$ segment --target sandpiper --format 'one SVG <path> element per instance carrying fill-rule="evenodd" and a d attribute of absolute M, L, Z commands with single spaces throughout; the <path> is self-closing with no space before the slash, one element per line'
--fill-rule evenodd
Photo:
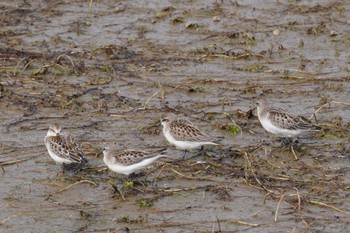
<path fill-rule="evenodd" d="M 282 109 L 271 107 L 268 106 L 266 100 L 262 99 L 257 102 L 257 107 L 258 117 L 261 124 L 265 130 L 269 132 L 277 135 L 281 137 L 291 138 L 299 135 L 305 132 L 312 131 L 319 131 L 321 128 L 315 125 L 309 120 L 301 116 L 295 115 L 288 112 Z"/>
<path fill-rule="evenodd" d="M 202 131 L 195 125 L 191 122 L 186 119 L 178 118 L 174 113 L 170 113 L 162 117 L 161 122 L 163 129 L 163 133 L 165 137 L 170 144 L 174 145 L 178 148 L 184 150 L 189 150 L 198 148 L 204 145 L 218 145 L 211 137 Z"/>
<path fill-rule="evenodd" d="M 57 124 L 50 125 L 46 136 L 44 140 L 46 146 L 49 154 L 53 160 L 59 164 L 67 165 L 72 164 L 86 164 L 88 161 L 84 158 L 85 154 L 81 149 L 79 144 L 78 144 L 73 136 L 67 133 L 62 132 L 61 126 Z"/>
<path fill-rule="evenodd" d="M 136 172 L 141 169 L 145 168 L 156 160 L 162 157 L 167 157 L 167 155 L 161 153 L 164 149 L 156 151 L 146 151 L 135 149 L 118 149 L 114 147 L 106 147 L 102 149 L 104 155 L 103 160 L 107 167 L 113 171 L 120 174 L 129 175 Z"/>

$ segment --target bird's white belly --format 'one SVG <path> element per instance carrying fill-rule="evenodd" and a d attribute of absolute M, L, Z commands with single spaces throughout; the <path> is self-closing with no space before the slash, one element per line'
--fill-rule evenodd
<path fill-rule="evenodd" d="M 189 150 L 198 148 L 204 145 L 211 144 L 211 145 L 215 145 L 217 144 L 209 141 L 198 142 L 192 141 L 194 142 L 186 141 L 179 141 L 175 139 L 174 138 L 170 133 L 169 131 L 163 130 L 163 134 L 170 144 L 174 145 L 178 148 L 184 150 Z"/>
<path fill-rule="evenodd" d="M 48 152 L 52 159 L 56 162 L 60 164 L 71 164 L 73 161 L 57 156 L 56 153 L 54 153 L 48 146 Z"/>
<path fill-rule="evenodd" d="M 107 166 L 108 168 L 117 173 L 121 174 L 128 175 L 137 171 L 149 165 L 157 159 L 161 157 L 165 157 L 167 155 L 157 155 L 157 156 L 150 158 L 144 160 L 138 163 L 133 164 L 129 165 L 123 165 L 119 163 L 112 163 L 106 159 L 105 155 L 104 157 L 104 162 Z"/>
<path fill-rule="evenodd" d="M 260 121 L 264 129 L 269 132 L 277 135 L 283 137 L 293 137 L 298 135 L 303 131 L 299 130 L 294 130 L 284 129 L 277 126 L 273 124 L 272 123 L 269 119 L 262 119 Z"/>

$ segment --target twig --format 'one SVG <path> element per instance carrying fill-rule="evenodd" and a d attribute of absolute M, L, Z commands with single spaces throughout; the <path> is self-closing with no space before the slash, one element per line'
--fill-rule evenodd
<path fill-rule="evenodd" d="M 231 220 L 228 222 L 235 224 L 245 225 L 250 226 L 259 226 L 259 224 L 255 224 L 242 221 L 238 220 Z"/>
<path fill-rule="evenodd" d="M 336 211 L 343 213 L 350 214 L 350 212 L 346 211 L 344 211 L 334 206 L 329 205 L 325 203 L 316 201 L 311 201 L 310 199 L 309 203 L 312 204 L 318 205 L 330 208 Z"/>
<path fill-rule="evenodd" d="M 200 187 L 190 187 L 186 188 L 175 188 L 163 190 L 161 191 L 167 192 L 171 192 L 171 193 L 175 192 L 188 191 L 195 190 L 199 188 Z"/>
<path fill-rule="evenodd" d="M 215 217 L 217 221 L 218 227 L 219 227 L 218 232 L 222 232 L 221 229 L 220 221 L 216 215 L 215 216 Z M 214 233 L 214 228 L 213 231 Z"/>
<path fill-rule="evenodd" d="M 1 220 L 0 225 L 4 224 L 4 223 L 12 218 L 13 218 L 19 215 L 20 214 L 16 214 L 12 215 L 8 217 L 2 221 Z"/>
<path fill-rule="evenodd" d="M 264 209 L 260 209 L 262 210 L 259 210 L 252 215 L 252 217 L 255 217 L 260 213 L 266 210 Z"/>
<path fill-rule="evenodd" d="M 155 178 L 156 179 L 160 177 L 158 176 L 160 176 L 162 172 L 165 167 L 171 165 L 167 163 L 163 165 L 158 173 Z"/>
<path fill-rule="evenodd" d="M 280 199 L 277 206 L 275 213 L 275 217 L 274 220 L 277 221 L 278 213 L 280 205 L 285 195 L 286 194 L 283 194 Z"/>
<path fill-rule="evenodd" d="M 264 147 L 264 156 L 266 160 L 267 163 L 273 167 L 280 169 L 282 167 L 273 164 L 268 160 L 268 156 L 267 153 L 268 155 L 267 148 L 268 147 Z"/>
<path fill-rule="evenodd" d="M 246 159 L 248 163 L 248 167 L 249 167 L 251 172 L 254 177 L 254 178 L 256 181 L 260 186 L 263 190 L 269 193 L 274 193 L 273 191 L 266 188 L 257 177 L 252 167 L 251 162 L 249 159 L 248 155 L 244 150 L 244 154 Z"/>
<path fill-rule="evenodd" d="M 333 101 L 333 100 L 329 102 L 325 104 L 324 104 L 317 109 L 314 113 L 313 115 L 317 113 L 322 109 L 327 106 L 331 104 L 331 103 L 343 105 L 350 106 L 350 103 L 343 102 L 339 101 Z M 312 119 L 313 116 L 312 116 L 308 119 Z"/>
<path fill-rule="evenodd" d="M 330 104 L 330 103 L 331 102 L 327 103 L 318 108 L 309 119 L 310 121 L 315 115 L 316 114 L 323 108 Z"/>
<path fill-rule="evenodd" d="M 220 221 L 218 217 L 218 216 L 215 215 L 216 221 L 217 225 L 218 223 L 219 230 L 217 231 L 215 231 L 215 221 L 213 221 L 213 227 L 212 231 L 213 233 L 217 232 L 221 232 L 221 228 Z"/>
<path fill-rule="evenodd" d="M 294 156 L 295 160 L 299 160 L 294 150 L 294 148 L 292 144 L 291 146 L 291 150 Z"/>
<path fill-rule="evenodd" d="M 173 169 L 171 169 L 174 173 L 181 176 L 182 177 L 193 180 L 194 179 L 198 179 L 196 178 L 184 175 L 181 173 Z"/>
<path fill-rule="evenodd" d="M 95 186 L 97 186 L 97 184 L 89 180 L 81 180 L 81 181 L 71 184 L 67 186 L 66 187 L 61 189 L 56 192 L 56 193 L 60 193 L 78 184 L 85 183 L 89 183 Z"/>
<path fill-rule="evenodd" d="M 20 60 L 17 64 L 13 72 L 14 72 L 14 76 L 15 74 L 16 76 L 17 70 L 19 66 L 26 58 L 24 58 Z"/>
<path fill-rule="evenodd" d="M 297 191 L 298 205 L 298 211 L 300 214 L 301 210 L 301 197 L 299 191 L 296 187 L 293 188 Z"/>
<path fill-rule="evenodd" d="M 144 103 L 142 108 L 139 109 L 146 109 L 146 107 L 149 101 L 160 92 L 162 91 L 160 90 L 157 91 L 148 98 L 145 103 Z"/>
<path fill-rule="evenodd" d="M 331 103 L 339 104 L 344 105 L 350 106 L 350 103 L 343 102 L 339 101 L 331 101 Z"/>
<path fill-rule="evenodd" d="M 89 5 L 89 11 L 91 14 L 93 0 L 90 0 Z"/>
<path fill-rule="evenodd" d="M 65 57 L 67 57 L 70 61 L 73 68 L 75 66 L 73 61 L 71 57 L 65 54 L 62 54 L 58 56 L 56 60 L 59 61 L 60 58 L 64 56 Z"/>
<path fill-rule="evenodd" d="M 165 97 L 165 92 L 163 87 L 161 83 L 158 81 L 158 86 L 161 91 L 161 101 L 164 101 Z"/>
<path fill-rule="evenodd" d="M 23 73 L 30 64 L 34 62 L 34 60 L 30 60 L 23 68 L 21 72 Z"/>
<path fill-rule="evenodd" d="M 36 157 L 38 157 L 38 155 L 30 157 L 29 158 L 21 159 L 13 161 L 4 162 L 0 162 L 0 166 L 4 166 L 11 165 L 26 161 Z"/>
<path fill-rule="evenodd" d="M 179 175 L 184 178 L 192 180 L 197 180 L 201 181 L 206 180 L 213 181 L 213 180 L 205 178 L 201 178 L 195 177 L 187 176 L 173 169 L 171 169 L 172 171 L 178 175 Z"/>

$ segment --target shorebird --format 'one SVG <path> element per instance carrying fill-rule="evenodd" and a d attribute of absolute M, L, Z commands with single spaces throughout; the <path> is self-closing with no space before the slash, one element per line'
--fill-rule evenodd
<path fill-rule="evenodd" d="M 53 160 L 59 164 L 63 164 L 63 171 L 65 165 L 75 164 L 76 165 L 80 164 L 83 165 L 89 162 L 84 158 L 85 154 L 81 149 L 79 144 L 78 144 L 73 136 L 67 133 L 63 133 L 61 127 L 57 124 L 50 125 L 46 136 L 44 140 L 46 146 L 49 154 Z"/>
<path fill-rule="evenodd" d="M 167 157 L 167 155 L 161 153 L 166 149 L 155 151 L 146 151 L 135 149 L 118 149 L 114 147 L 106 147 L 102 149 L 104 155 L 103 160 L 107 167 L 113 171 L 120 174 L 129 175 L 138 171 L 146 167 L 152 163 L 156 160 L 162 157 Z"/>
<path fill-rule="evenodd" d="M 265 130 L 273 134 L 275 134 L 281 137 L 290 138 L 295 137 L 303 133 L 313 131 L 319 131 L 321 128 L 315 125 L 309 120 L 302 116 L 296 115 L 290 113 L 285 110 L 268 106 L 266 100 L 262 99 L 257 102 L 257 107 L 258 117 L 261 124 Z"/>
<path fill-rule="evenodd" d="M 161 119 L 161 123 L 163 127 L 163 133 L 168 142 L 173 145 L 180 149 L 184 150 L 188 150 L 195 149 L 201 147 L 205 145 L 218 145 L 211 137 L 202 131 L 195 125 L 191 122 L 185 119 L 179 118 L 173 113 L 169 113 Z"/>

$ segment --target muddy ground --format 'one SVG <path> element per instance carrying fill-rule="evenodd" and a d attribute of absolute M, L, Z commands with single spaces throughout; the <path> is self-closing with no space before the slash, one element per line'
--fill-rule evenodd
<path fill-rule="evenodd" d="M 4 1 L 0 3 L 0 162 L 1 167 L 0 202 L 0 232 L 258 232 L 350 232 L 349 161 L 350 104 L 349 95 L 350 4 L 344 1 L 73 1 Z M 205 147 L 207 155 L 195 157 L 189 160 L 155 164 L 133 183 L 122 183 L 126 178 L 107 170 L 102 161 L 102 147 L 115 144 L 121 148 L 157 148 L 168 147 L 168 154 L 179 160 L 184 153 L 169 146 L 161 134 L 159 120 L 163 112 L 175 112 L 190 119 L 211 135 L 224 137 L 219 147 Z M 322 127 L 322 131 L 303 136 L 295 153 L 261 128 L 253 110 L 256 101 L 262 94 L 275 105 L 310 118 Z M 90 162 L 90 167 L 79 172 L 65 172 L 49 158 L 43 142 L 49 123 L 58 123 L 80 140 Z"/>

